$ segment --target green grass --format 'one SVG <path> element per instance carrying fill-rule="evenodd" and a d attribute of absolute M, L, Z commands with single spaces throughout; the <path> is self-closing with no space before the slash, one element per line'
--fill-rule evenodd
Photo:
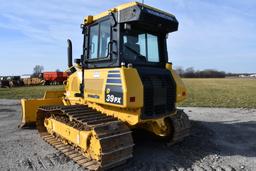
<path fill-rule="evenodd" d="M 183 79 L 184 82 L 188 90 L 188 99 L 178 106 L 189 106 L 212 107 L 247 108 L 256 108 L 256 79 Z M 43 96 L 46 90 L 64 90 L 63 86 L 33 86 L 31 87 L 4 88 L 0 88 L 0 99 L 10 99 L 33 98 L 39 98 Z"/>
<path fill-rule="evenodd" d="M 188 99 L 180 105 L 183 106 L 190 106 L 211 107 L 217 107 L 240 108 L 256 108 L 256 79 L 183 79 L 184 82 L 188 90 Z"/>
<path fill-rule="evenodd" d="M 28 87 L 23 87 L 5 88 L 0 88 L 0 99 L 13 99 L 30 98 L 39 98 L 43 97 L 45 91 L 48 90 L 64 90 L 64 87 L 62 86 L 32 86 Z"/>

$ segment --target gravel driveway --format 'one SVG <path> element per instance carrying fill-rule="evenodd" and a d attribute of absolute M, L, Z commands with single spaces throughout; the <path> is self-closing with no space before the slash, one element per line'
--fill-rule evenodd
<path fill-rule="evenodd" d="M 256 109 L 236 109 L 214 108 L 185 108 L 185 111 L 189 116 L 192 121 L 192 125 L 191 136 L 185 139 L 183 142 L 173 146 L 168 146 L 168 144 L 142 131 L 135 131 L 134 138 L 136 145 L 134 151 L 134 158 L 128 161 L 128 163 L 114 170 L 158 170 L 189 171 L 193 170 L 198 171 L 210 170 L 225 171 L 243 170 L 256 171 Z M 18 100 L 0 100 L 0 170 L 54 170 L 58 171 L 69 170 L 83 170 L 63 155 L 41 140 L 36 130 L 30 129 L 21 129 L 17 128 L 20 121 L 20 105 Z"/>

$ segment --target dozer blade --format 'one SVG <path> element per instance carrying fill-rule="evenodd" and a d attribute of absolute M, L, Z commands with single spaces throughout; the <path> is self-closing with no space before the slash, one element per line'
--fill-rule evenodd
<path fill-rule="evenodd" d="M 40 106 L 55 105 L 63 105 L 62 98 L 61 96 L 63 96 L 63 91 L 56 91 L 54 97 L 54 92 L 52 91 L 48 92 L 46 92 L 43 99 L 21 99 L 21 105 L 22 111 L 21 124 L 18 126 L 21 128 L 27 127 L 31 127 L 35 126 L 36 120 L 37 111 Z M 49 96 L 49 92 L 50 94 L 52 96 Z"/>

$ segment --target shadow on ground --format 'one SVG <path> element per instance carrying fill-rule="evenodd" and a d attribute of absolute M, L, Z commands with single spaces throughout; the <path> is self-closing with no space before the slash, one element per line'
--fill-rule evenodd
<path fill-rule="evenodd" d="M 256 137 L 252 135 L 256 135 L 256 121 L 238 123 L 220 122 L 210 122 L 192 121 L 191 136 L 186 138 L 183 142 L 169 147 L 165 142 L 153 137 L 146 132 L 140 130 L 134 133 L 135 146 L 134 153 L 134 158 L 132 159 L 125 165 L 116 169 L 117 170 L 178 170 L 182 168 L 190 170 L 190 169 L 199 170 L 194 167 L 200 167 L 205 169 L 204 167 L 211 168 L 213 163 L 221 163 L 222 157 L 227 156 L 231 156 L 256 157 Z M 223 168 L 227 167 L 232 168 L 228 166 L 228 162 L 226 166 L 219 166 Z M 207 158 L 206 162 L 203 160 Z"/>

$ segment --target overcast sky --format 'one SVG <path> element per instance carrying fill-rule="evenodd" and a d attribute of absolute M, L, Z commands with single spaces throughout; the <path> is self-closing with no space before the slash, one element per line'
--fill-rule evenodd
<path fill-rule="evenodd" d="M 216 69 L 228 72 L 256 72 L 256 0 L 152 0 L 144 0 L 147 4 L 169 12 L 175 15 L 179 21 L 179 31 L 171 34 L 168 41 L 169 60 L 173 62 L 174 66 L 193 67 L 196 69 Z M 80 26 L 84 16 L 97 14 L 118 5 L 130 1 L 126 0 L 65 0 L 53 0 L 49 1 L 37 0 L 0 0 L 0 75 L 13 75 L 30 74 L 36 64 L 43 65 L 46 71 L 54 71 L 57 69 L 65 70 L 67 64 L 66 55 L 66 39 L 71 38 L 73 42 L 74 57 L 78 58 L 80 56 L 82 47 L 82 36 Z"/>

